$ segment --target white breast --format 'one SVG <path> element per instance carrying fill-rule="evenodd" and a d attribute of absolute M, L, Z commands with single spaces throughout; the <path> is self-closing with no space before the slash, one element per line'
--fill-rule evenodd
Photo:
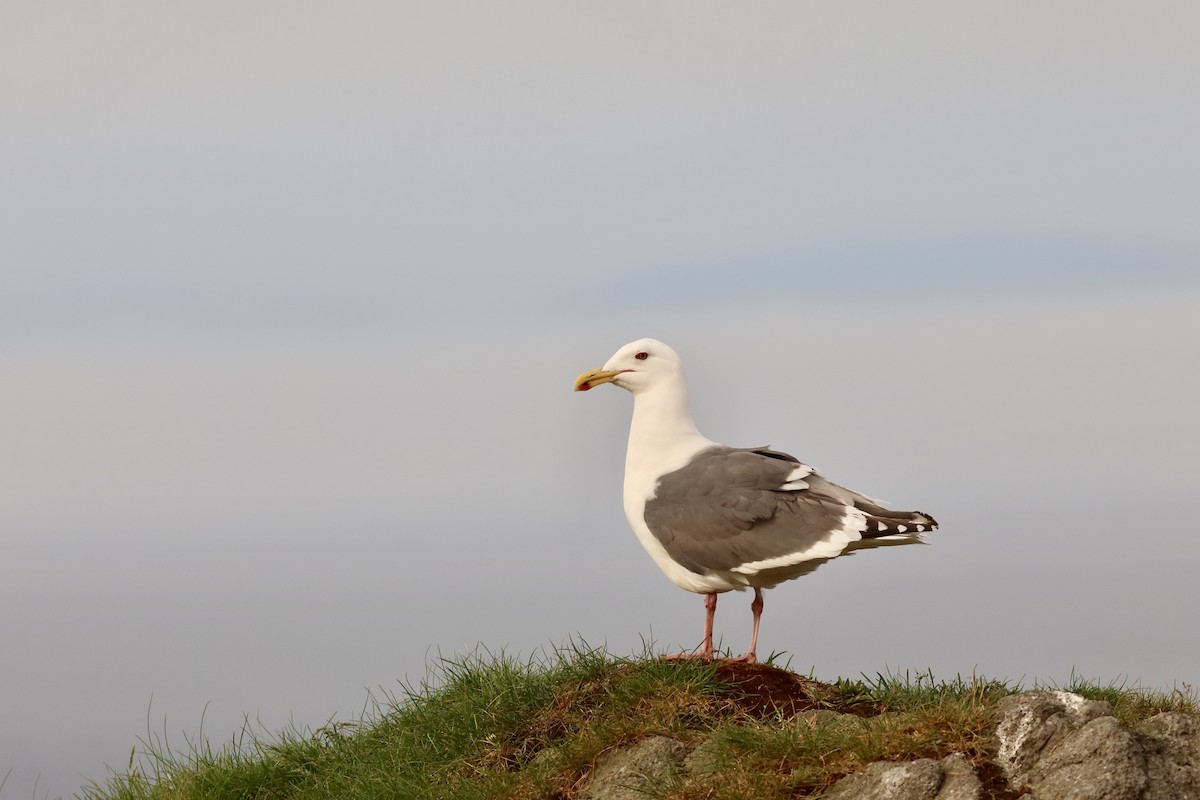
<path fill-rule="evenodd" d="M 675 584 L 685 590 L 704 594 L 745 587 L 745 582 L 731 582 L 728 577 L 700 575 L 684 568 L 673 560 L 645 522 L 644 512 L 647 502 L 652 499 L 660 476 L 682 468 L 698 453 L 716 444 L 698 434 L 665 449 L 638 447 L 632 436 L 627 456 L 624 486 L 624 507 L 629 524 L 640 542 L 666 576 Z"/>
<path fill-rule="evenodd" d="M 653 498 L 660 477 L 683 467 L 699 452 L 718 444 L 700 434 L 692 418 L 688 404 L 687 389 L 681 366 L 660 374 L 652 382 L 626 386 L 635 395 L 626 458 L 624 488 L 624 506 L 629 524 L 646 550 L 671 581 L 685 590 L 701 593 L 741 588 L 746 584 L 742 575 L 720 577 L 699 575 L 683 568 L 672 559 L 645 522 L 644 513 L 647 502 Z M 674 358 L 672 351 L 656 342 Z"/>

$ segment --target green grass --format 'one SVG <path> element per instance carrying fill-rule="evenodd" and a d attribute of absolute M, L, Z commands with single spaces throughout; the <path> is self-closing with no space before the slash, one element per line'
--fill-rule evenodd
<path fill-rule="evenodd" d="M 132 755 L 127 771 L 84 789 L 84 797 L 96 800 L 300 800 L 308 798 L 462 798 L 571 799 L 599 757 L 608 750 L 657 733 L 704 746 L 703 767 L 660 789 L 663 798 L 789 798 L 817 793 L 839 777 L 878 759 L 910 759 L 962 752 L 981 765 L 990 757 L 987 731 L 996 701 L 1018 689 L 1005 683 L 971 677 L 937 681 L 929 673 L 879 676 L 813 686 L 819 709 L 793 716 L 750 708 L 713 664 L 616 658 L 585 646 L 576 646 L 524 661 L 504 654 L 440 661 L 421 685 L 404 685 L 396 695 L 374 700 L 371 710 L 354 723 L 333 723 L 314 732 L 292 729 L 269 735 L 246 728 L 228 744 L 214 748 L 203 740 L 189 742 L 187 752 L 174 752 L 152 736 Z M 1122 721 L 1131 722 L 1162 710 L 1197 711 L 1191 693 L 1158 694 L 1073 680 L 1067 689 L 1112 703 Z"/>
<path fill-rule="evenodd" d="M 1092 700 L 1101 700 L 1109 703 L 1114 717 L 1124 725 L 1129 726 L 1156 714 L 1168 711 L 1181 711 L 1194 714 L 1200 713 L 1200 708 L 1195 690 L 1187 683 L 1168 692 L 1149 690 L 1135 684 L 1131 685 L 1127 681 L 1105 684 L 1073 674 L 1070 679 L 1063 687 L 1052 684 L 1045 687 L 1075 693 Z"/>

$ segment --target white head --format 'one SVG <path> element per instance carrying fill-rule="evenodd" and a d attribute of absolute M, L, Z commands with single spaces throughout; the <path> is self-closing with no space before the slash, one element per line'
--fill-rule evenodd
<path fill-rule="evenodd" d="M 686 385 L 682 362 L 678 355 L 669 346 L 655 339 L 645 338 L 629 343 L 618 350 L 601 368 L 583 373 L 575 381 L 575 391 L 586 391 L 603 383 L 612 383 L 637 395 L 656 387 L 671 386 L 678 390 Z"/>

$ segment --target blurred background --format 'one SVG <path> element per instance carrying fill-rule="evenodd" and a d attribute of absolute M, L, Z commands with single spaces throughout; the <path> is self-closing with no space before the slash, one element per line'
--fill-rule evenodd
<path fill-rule="evenodd" d="M 671 343 L 688 365 L 695 417 L 707 436 L 735 446 L 774 445 L 815 465 L 836 482 L 939 517 L 932 546 L 864 552 L 767 593 L 760 652 L 785 652 L 793 668 L 825 679 L 907 669 L 1061 683 L 1075 674 L 1162 689 L 1200 681 L 1200 643 L 1194 635 L 1200 322 L 1200 108 L 1195 101 L 1200 13 L 1192 3 L 551 3 L 7 3 L 0 15 L 0 677 L 0 796 L 57 797 L 126 766 L 140 736 L 227 742 L 247 722 L 266 731 L 358 718 L 369 695 L 421 680 L 438 657 L 502 650 L 529 658 L 577 637 L 621 655 L 696 646 L 702 633 L 703 601 L 670 585 L 629 532 L 620 503 L 629 396 L 613 387 L 575 396 L 570 381 L 628 341 L 650 335 Z M 749 595 L 722 598 L 717 633 L 738 654 L 749 640 Z"/>

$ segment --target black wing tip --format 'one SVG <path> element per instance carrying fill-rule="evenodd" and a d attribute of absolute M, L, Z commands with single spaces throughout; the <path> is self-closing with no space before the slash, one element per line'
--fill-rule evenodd
<path fill-rule="evenodd" d="M 922 512 L 907 512 L 912 515 L 907 518 L 893 518 L 867 515 L 868 529 L 864 533 L 864 538 L 880 538 L 899 535 L 919 535 L 937 530 L 939 526 L 936 520 L 931 516 Z"/>

